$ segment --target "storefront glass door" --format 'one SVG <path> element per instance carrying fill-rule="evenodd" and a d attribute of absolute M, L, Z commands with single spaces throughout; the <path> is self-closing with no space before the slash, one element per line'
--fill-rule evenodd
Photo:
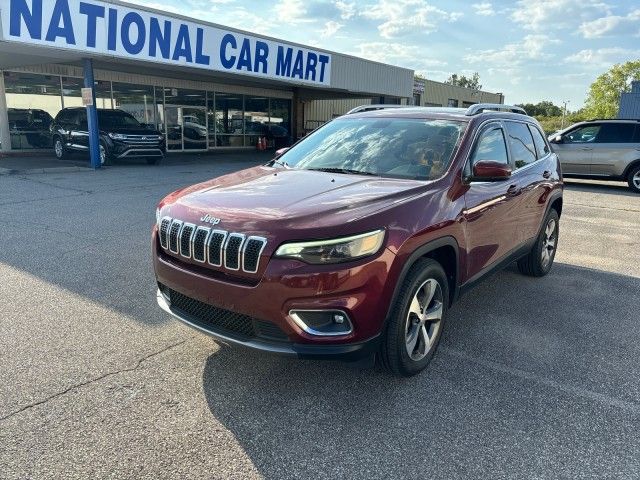
<path fill-rule="evenodd" d="M 182 151 L 207 150 L 207 139 L 206 112 L 204 108 L 196 107 L 166 106 L 165 111 L 167 143 L 167 151 Z"/>

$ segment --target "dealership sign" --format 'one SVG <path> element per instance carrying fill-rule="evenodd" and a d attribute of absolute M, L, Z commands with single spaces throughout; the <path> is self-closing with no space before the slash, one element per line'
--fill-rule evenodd
<path fill-rule="evenodd" d="M 87 53 L 150 61 L 295 82 L 330 86 L 331 55 L 285 43 L 260 38 L 236 32 L 100 1 L 62 0 L 0 0 L 3 40 L 72 50 Z"/>

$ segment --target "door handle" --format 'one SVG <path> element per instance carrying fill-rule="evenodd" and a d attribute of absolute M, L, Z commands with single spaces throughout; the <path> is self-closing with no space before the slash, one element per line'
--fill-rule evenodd
<path fill-rule="evenodd" d="M 513 184 L 515 185 L 510 185 L 506 193 L 508 197 L 509 196 L 515 196 L 519 194 L 521 190 L 519 189 L 517 185 Z"/>
<path fill-rule="evenodd" d="M 549 171 L 544 171 L 542 175 L 544 177 L 542 178 L 549 179 L 551 176 L 551 172 Z"/>

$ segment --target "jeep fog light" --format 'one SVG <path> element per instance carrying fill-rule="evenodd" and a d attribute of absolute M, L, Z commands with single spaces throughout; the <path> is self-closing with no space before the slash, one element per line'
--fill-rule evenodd
<path fill-rule="evenodd" d="M 321 264 L 345 262 L 365 257 L 377 253 L 382 245 L 385 233 L 384 230 L 377 230 L 372 232 L 346 237 L 334 239 L 313 241 L 285 243 L 279 247 L 275 254 L 276 257 L 285 258 L 295 258 L 311 264 Z"/>
<path fill-rule="evenodd" d="M 348 335 L 354 330 L 350 319 L 346 313 L 340 310 L 290 310 L 289 315 L 296 324 L 305 332 L 311 335 L 320 336 L 333 336 Z"/>

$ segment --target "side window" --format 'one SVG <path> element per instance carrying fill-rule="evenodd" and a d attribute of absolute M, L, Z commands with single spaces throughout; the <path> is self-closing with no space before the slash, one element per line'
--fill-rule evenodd
<path fill-rule="evenodd" d="M 550 151 L 549 147 L 544 138 L 540 132 L 538 128 L 532 125 L 528 125 L 533 138 L 537 154 L 537 158 L 539 159 L 547 155 Z"/>
<path fill-rule="evenodd" d="M 640 143 L 640 123 L 636 125 L 634 141 L 633 143 Z"/>
<path fill-rule="evenodd" d="M 563 143 L 590 143 L 594 142 L 599 131 L 601 127 L 600 125 L 590 125 L 581 127 L 571 131 L 563 136 Z"/>
<path fill-rule="evenodd" d="M 523 123 L 506 121 L 507 132 L 512 155 L 516 170 L 536 161 L 536 154 L 533 139 L 527 125 Z"/>
<path fill-rule="evenodd" d="M 470 165 L 472 166 L 479 161 L 484 160 L 489 160 L 499 162 L 505 164 L 509 164 L 504 134 L 502 128 L 498 125 L 493 125 L 481 133 L 471 157 Z"/>
<path fill-rule="evenodd" d="M 76 124 L 79 129 L 82 130 L 87 130 L 88 128 L 88 124 L 86 111 L 78 111 L 78 115 Z"/>
<path fill-rule="evenodd" d="M 634 134 L 635 126 L 633 123 L 603 123 L 596 139 L 596 143 L 632 143 Z"/>

